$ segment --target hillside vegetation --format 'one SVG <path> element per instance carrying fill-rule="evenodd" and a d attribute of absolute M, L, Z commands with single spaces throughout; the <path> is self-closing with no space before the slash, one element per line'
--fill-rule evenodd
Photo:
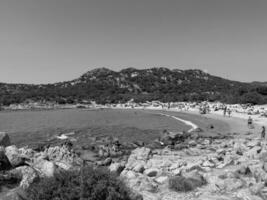
<path fill-rule="evenodd" d="M 61 82 L 53 84 L 32 85 L 30 84 L 12 84 L 0 83 L 0 104 L 7 105 L 14 103 L 21 103 L 26 100 L 41 101 L 54 101 L 61 104 L 68 103 L 74 103 L 81 102 L 85 100 L 90 101 L 92 100 L 98 103 L 110 103 L 125 102 L 133 98 L 137 102 L 142 102 L 154 100 L 159 100 L 164 102 L 177 101 L 201 101 L 205 100 L 214 101 L 220 101 L 228 103 L 243 103 L 262 104 L 267 103 L 267 84 L 258 82 L 248 83 L 233 81 L 214 76 L 199 70 L 179 70 L 177 69 L 171 70 L 167 68 L 155 68 L 139 70 L 132 68 L 124 69 L 118 72 L 110 70 L 106 68 L 99 68 L 87 72 L 77 79 L 71 81 Z"/>

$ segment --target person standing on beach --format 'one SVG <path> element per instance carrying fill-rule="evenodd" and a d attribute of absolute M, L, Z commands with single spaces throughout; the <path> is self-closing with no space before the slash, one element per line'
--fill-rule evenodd
<path fill-rule="evenodd" d="M 265 135 L 266 131 L 265 133 L 266 129 L 265 131 L 265 126 L 262 126 L 261 136 L 262 137 L 260 138 L 265 140 Z"/>
<path fill-rule="evenodd" d="M 227 110 L 227 109 L 226 105 L 223 110 L 223 114 L 225 118 Z"/>
<path fill-rule="evenodd" d="M 227 111 L 228 113 L 228 117 L 231 117 L 231 112 L 232 112 L 230 108 L 229 107 Z"/>
<path fill-rule="evenodd" d="M 249 115 L 248 122 L 248 128 L 250 128 L 251 130 L 252 126 L 252 119 Z"/>

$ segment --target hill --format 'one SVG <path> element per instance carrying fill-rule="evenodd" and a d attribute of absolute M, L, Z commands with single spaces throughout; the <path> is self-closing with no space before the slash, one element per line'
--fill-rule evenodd
<path fill-rule="evenodd" d="M 41 101 L 55 101 L 62 104 L 94 100 L 99 103 L 111 103 L 124 102 L 133 99 L 137 102 L 143 102 L 149 100 L 159 100 L 164 102 L 175 101 L 201 101 L 205 100 L 214 101 L 220 101 L 230 103 L 247 103 L 260 104 L 267 103 L 267 87 L 266 83 L 252 82 L 254 83 L 247 83 L 229 80 L 214 76 L 199 70 L 183 70 L 163 68 L 142 69 L 128 68 L 117 72 L 106 68 L 99 68 L 87 72 L 80 77 L 74 80 L 52 84 L 42 84 L 38 85 L 26 84 L 12 84 L 0 83 L 0 104 L 7 105 L 14 103 L 20 103 L 26 100 Z"/>

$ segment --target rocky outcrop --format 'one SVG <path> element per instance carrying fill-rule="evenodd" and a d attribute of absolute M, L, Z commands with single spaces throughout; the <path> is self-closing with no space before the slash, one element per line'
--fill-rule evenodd
<path fill-rule="evenodd" d="M 0 146 L 4 146 L 5 147 L 11 145 L 10 139 L 7 133 L 3 132 L 0 132 Z"/>
<path fill-rule="evenodd" d="M 45 149 L 44 151 L 38 152 L 25 147 L 18 149 L 15 145 L 3 147 L 5 146 L 0 147 L 0 192 L 2 186 L 7 185 L 11 182 L 18 182 L 18 185 L 14 184 L 15 188 L 6 193 L 4 196 L 0 196 L 0 199 L 20 199 L 21 192 L 30 187 L 36 181 L 43 177 L 53 177 L 57 170 L 69 170 L 77 166 L 81 166 L 81 160 L 78 155 L 74 152 L 70 146 L 66 144 L 62 144 L 61 146 L 50 147 Z M 5 143 L 6 145 L 9 143 Z"/>
<path fill-rule="evenodd" d="M 5 154 L 7 157 L 13 168 L 14 167 L 19 166 L 24 164 L 25 159 L 23 157 L 20 153 L 18 148 L 14 145 L 10 146 L 9 146 L 5 148 Z"/>
<path fill-rule="evenodd" d="M 143 196 L 144 200 L 157 199 L 165 199 L 172 200 L 181 199 L 192 200 L 213 199 L 217 200 L 222 199 L 229 200 L 233 200 L 237 199 L 242 200 L 262 200 L 267 199 L 267 146 L 256 138 L 238 138 L 234 139 L 197 139 L 197 142 L 189 142 L 186 144 L 193 144 L 179 150 L 175 150 L 167 147 L 163 149 L 156 149 L 152 150 L 144 147 L 135 149 L 129 157 L 125 167 L 120 176 L 125 180 L 130 188 Z M 174 177 L 184 177 L 184 180 L 194 180 L 199 176 L 199 182 L 204 180 L 207 184 L 186 193 L 182 192 L 176 192 L 170 189 L 169 185 L 170 181 Z"/>

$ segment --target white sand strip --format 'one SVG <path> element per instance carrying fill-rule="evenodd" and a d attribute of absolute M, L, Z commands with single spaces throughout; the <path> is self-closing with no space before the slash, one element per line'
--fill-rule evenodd
<path fill-rule="evenodd" d="M 158 113 L 161 115 L 173 118 L 174 119 L 180 121 L 185 124 L 192 127 L 188 132 L 191 132 L 198 128 L 198 126 L 192 122 L 187 120 L 182 119 L 175 116 L 170 115 L 161 113 Z"/>

